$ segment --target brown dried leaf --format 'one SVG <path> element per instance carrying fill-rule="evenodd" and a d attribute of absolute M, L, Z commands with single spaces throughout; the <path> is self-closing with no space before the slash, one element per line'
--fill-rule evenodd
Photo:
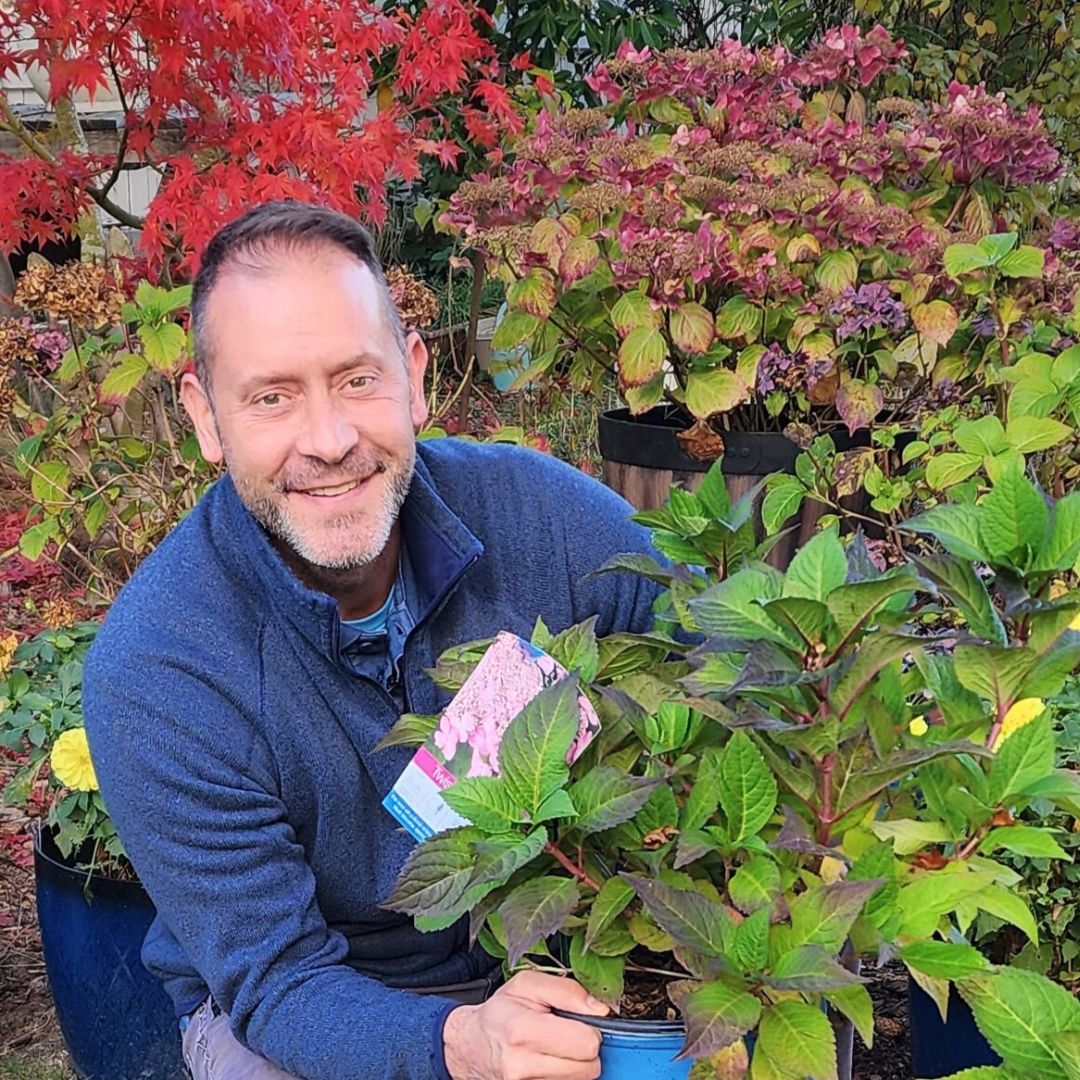
<path fill-rule="evenodd" d="M 679 830 L 672 826 L 665 825 L 657 828 L 646 834 L 642 841 L 643 848 L 647 850 L 655 850 L 661 847 L 679 835 Z"/>
<path fill-rule="evenodd" d="M 697 420 L 692 426 L 684 431 L 677 433 L 676 438 L 683 450 L 690 456 L 700 461 L 707 462 L 715 461 L 723 454 L 725 447 L 724 439 L 704 420 Z"/>
<path fill-rule="evenodd" d="M 784 436 L 801 449 L 808 450 L 815 437 L 814 429 L 808 423 L 794 422 L 787 425 L 783 431 Z"/>
<path fill-rule="evenodd" d="M 833 370 L 823 377 L 817 380 L 815 384 L 808 390 L 808 397 L 811 403 L 821 405 L 832 404 L 835 400 L 840 384 L 840 374 L 838 369 L 834 366 Z"/>

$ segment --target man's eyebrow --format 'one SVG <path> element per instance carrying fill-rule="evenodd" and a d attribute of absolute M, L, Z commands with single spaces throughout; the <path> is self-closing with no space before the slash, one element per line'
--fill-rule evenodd
<path fill-rule="evenodd" d="M 262 387 L 279 383 L 292 383 L 297 381 L 295 372 L 287 373 L 273 373 L 256 375 L 240 382 L 237 392 L 239 397 L 245 398 L 256 392 Z M 376 363 L 377 359 L 374 354 L 365 352 L 351 357 L 335 366 L 329 373 L 331 378 L 337 377 L 345 372 L 365 364 Z"/>

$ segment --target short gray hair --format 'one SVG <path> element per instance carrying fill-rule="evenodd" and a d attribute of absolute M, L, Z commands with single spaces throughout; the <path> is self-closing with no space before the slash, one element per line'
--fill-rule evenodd
<path fill-rule="evenodd" d="M 405 335 L 397 309 L 390 294 L 370 233 L 362 226 L 342 213 L 292 200 L 279 200 L 257 206 L 219 230 L 206 246 L 193 287 L 191 311 L 196 373 L 206 393 L 210 394 L 209 373 L 211 349 L 207 325 L 207 311 L 210 294 L 223 271 L 232 268 L 255 273 L 265 273 L 275 268 L 279 254 L 311 250 L 323 246 L 337 247 L 359 260 L 374 276 L 382 298 L 385 313 L 401 353 L 405 354 Z"/>

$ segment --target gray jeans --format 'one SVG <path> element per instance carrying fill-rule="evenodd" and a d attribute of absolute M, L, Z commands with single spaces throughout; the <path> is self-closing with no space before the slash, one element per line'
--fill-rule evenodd
<path fill-rule="evenodd" d="M 183 1057 L 193 1080 L 296 1080 L 296 1078 L 244 1047 L 231 1032 L 228 1016 L 213 1009 L 212 1001 L 208 998 L 191 1016 L 182 1038 Z"/>
<path fill-rule="evenodd" d="M 190 1017 L 182 1038 L 183 1057 L 193 1080 L 298 1080 L 291 1074 L 286 1072 L 244 1047 L 231 1032 L 229 1017 L 214 1006 L 212 999 L 208 998 Z M 498 968 L 492 976 L 450 986 L 428 988 L 412 992 L 449 998 L 464 1004 L 478 1004 L 485 1000 L 498 984 Z"/>

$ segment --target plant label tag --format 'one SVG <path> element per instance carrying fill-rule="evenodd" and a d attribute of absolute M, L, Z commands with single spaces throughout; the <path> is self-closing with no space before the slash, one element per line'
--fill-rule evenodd
<path fill-rule="evenodd" d="M 461 776 L 498 776 L 498 749 L 507 726 L 539 692 L 567 676 L 566 670 L 545 652 L 518 636 L 505 632 L 499 634 L 444 712 L 437 729 L 419 749 L 383 801 L 383 806 L 418 841 L 468 822 L 447 805 L 440 794 Z M 600 730 L 600 722 L 588 697 L 578 692 L 579 731 L 567 756 L 568 763 L 576 760 Z"/>

